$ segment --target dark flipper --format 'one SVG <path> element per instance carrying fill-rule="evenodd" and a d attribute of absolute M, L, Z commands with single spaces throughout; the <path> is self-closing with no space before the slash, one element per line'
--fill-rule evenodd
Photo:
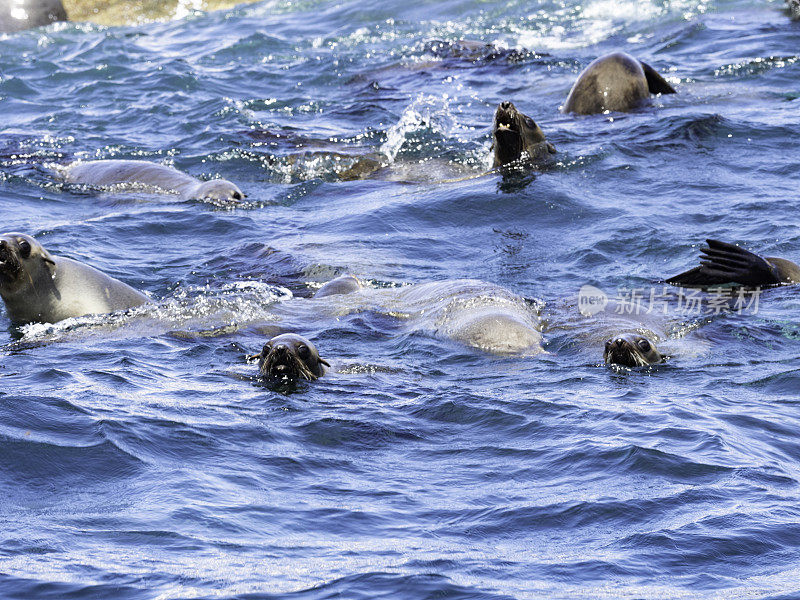
<path fill-rule="evenodd" d="M 780 273 L 777 268 L 761 257 L 740 247 L 720 241 L 707 239 L 708 247 L 701 249 L 701 265 L 684 273 L 672 277 L 666 280 L 669 284 L 691 287 L 700 287 L 736 283 L 750 287 L 774 285 L 781 283 Z"/>
<path fill-rule="evenodd" d="M 640 61 L 642 67 L 648 84 L 649 91 L 653 94 L 674 94 L 678 92 L 654 69 L 644 62 Z"/>

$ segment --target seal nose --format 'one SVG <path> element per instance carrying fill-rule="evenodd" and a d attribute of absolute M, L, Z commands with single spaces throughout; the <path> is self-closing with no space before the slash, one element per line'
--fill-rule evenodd
<path fill-rule="evenodd" d="M 509 101 L 503 101 L 502 103 L 501 101 L 500 107 L 505 110 L 509 110 L 512 106 L 512 103 Z"/>
<path fill-rule="evenodd" d="M 614 340 L 614 343 L 617 348 L 620 348 L 624 346 L 625 342 L 622 338 L 618 338 Z"/>

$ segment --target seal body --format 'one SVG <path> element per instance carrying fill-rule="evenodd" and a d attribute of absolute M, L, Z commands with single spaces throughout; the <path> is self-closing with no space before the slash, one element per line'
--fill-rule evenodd
<path fill-rule="evenodd" d="M 596 59 L 581 73 L 572 88 L 563 107 L 563 112 L 587 115 L 611 111 L 629 111 L 643 104 L 652 94 L 663 93 L 676 93 L 670 84 L 650 66 L 623 52 L 616 52 Z"/>
<path fill-rule="evenodd" d="M 314 298 L 318 298 L 335 295 L 340 295 L 352 293 L 361 289 L 361 285 L 358 279 L 349 275 L 344 275 L 330 281 L 325 284 L 314 294 Z"/>
<path fill-rule="evenodd" d="M 3 0 L 0 4 L 0 32 L 9 33 L 41 26 L 60 21 L 67 21 L 67 14 L 60 0 Z"/>
<path fill-rule="evenodd" d="M 0 295 L 5 303 L 8 316 L 14 323 L 43 322 L 54 323 L 68 318 L 92 314 L 100 314 L 135 307 L 149 301 L 145 295 L 124 283 L 82 263 L 66 258 L 52 255 L 30 236 L 17 233 L 8 233 L 0 236 Z"/>
<path fill-rule="evenodd" d="M 100 186 L 123 185 L 142 185 L 156 188 L 171 193 L 177 193 L 184 200 L 194 199 L 237 203 L 243 199 L 244 195 L 236 185 L 224 179 L 216 179 L 204 182 L 171 167 L 146 161 L 124 160 L 97 160 L 99 161 L 76 162 L 63 169 L 65 179 L 72 183 Z"/>
<path fill-rule="evenodd" d="M 543 132 L 533 119 L 517 110 L 513 103 L 507 101 L 500 104 L 495 113 L 492 135 L 493 139 L 494 158 L 493 167 L 499 167 L 520 160 L 527 160 L 534 163 L 540 163 L 556 152 L 555 147 L 547 141 Z"/>
<path fill-rule="evenodd" d="M 447 280 L 408 286 L 397 291 L 397 297 L 390 311 L 407 314 L 412 328 L 431 331 L 437 336 L 452 339 L 471 347 L 495 354 L 520 355 L 532 356 L 544 352 L 538 314 L 520 297 L 502 287 L 478 280 Z"/>
<path fill-rule="evenodd" d="M 291 380 L 304 379 L 312 381 L 324 375 L 330 364 L 319 356 L 317 349 L 308 339 L 296 334 L 289 333 L 274 337 L 267 342 L 260 353 L 250 358 L 258 358 L 260 375 L 273 379 L 286 379 Z"/>

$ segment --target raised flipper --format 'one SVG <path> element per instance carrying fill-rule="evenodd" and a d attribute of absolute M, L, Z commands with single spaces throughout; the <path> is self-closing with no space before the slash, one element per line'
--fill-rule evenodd
<path fill-rule="evenodd" d="M 764 258 L 738 246 L 715 240 L 707 239 L 708 247 L 701 249 L 701 266 L 669 278 L 665 282 L 675 285 L 691 287 L 704 287 L 732 283 L 736 283 L 749 287 L 769 286 L 792 281 L 792 273 L 781 267 L 774 265 Z M 783 263 L 788 263 L 798 269 L 794 263 L 780 259 Z"/>
<path fill-rule="evenodd" d="M 648 85 L 649 93 L 656 94 L 673 94 L 677 93 L 675 89 L 654 69 L 646 63 L 639 61 L 643 69 Z"/>

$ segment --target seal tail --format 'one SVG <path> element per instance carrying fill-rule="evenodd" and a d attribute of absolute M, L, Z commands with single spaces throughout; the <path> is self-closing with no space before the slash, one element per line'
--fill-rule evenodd
<path fill-rule="evenodd" d="M 641 61 L 640 62 L 645 75 L 650 93 L 655 94 L 673 94 L 677 93 L 675 89 L 654 69 L 649 65 Z"/>

